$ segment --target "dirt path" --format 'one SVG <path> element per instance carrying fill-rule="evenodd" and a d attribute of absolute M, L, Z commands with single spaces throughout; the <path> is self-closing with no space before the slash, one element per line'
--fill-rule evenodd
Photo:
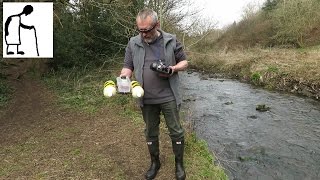
<path fill-rule="evenodd" d="M 112 116 L 109 109 L 103 109 L 94 115 L 90 115 L 83 113 L 64 110 L 58 106 L 55 102 L 56 97 L 43 85 L 41 81 L 23 75 L 19 80 L 15 80 L 9 81 L 15 90 L 14 97 L 6 108 L 0 111 L 0 179 L 115 179 L 144 179 L 144 174 L 149 165 L 149 158 L 143 134 L 143 125 L 134 123 L 130 120 L 119 117 Z M 156 179 L 174 179 L 174 164 L 170 141 L 167 135 L 163 134 L 161 137 L 161 156 L 162 166 Z"/>

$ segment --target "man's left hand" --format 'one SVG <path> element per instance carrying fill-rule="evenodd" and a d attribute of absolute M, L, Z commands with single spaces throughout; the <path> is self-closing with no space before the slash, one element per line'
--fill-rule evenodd
<path fill-rule="evenodd" d="M 172 66 L 167 67 L 170 68 L 172 70 L 171 74 L 169 74 L 159 73 L 159 76 L 162 77 L 167 77 L 167 78 L 171 76 L 175 73 L 175 68 L 176 67 Z"/>

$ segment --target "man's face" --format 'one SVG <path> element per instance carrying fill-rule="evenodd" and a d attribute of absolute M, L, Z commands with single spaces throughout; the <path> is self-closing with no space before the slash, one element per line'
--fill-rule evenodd
<path fill-rule="evenodd" d="M 146 43 L 150 43 L 154 41 L 158 36 L 157 37 L 158 22 L 156 23 L 154 23 L 152 18 L 149 15 L 146 19 L 142 19 L 138 17 L 136 21 L 138 29 L 143 39 Z"/>

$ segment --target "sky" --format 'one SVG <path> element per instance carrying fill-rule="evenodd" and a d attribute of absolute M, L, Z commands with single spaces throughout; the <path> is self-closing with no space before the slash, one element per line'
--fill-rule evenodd
<path fill-rule="evenodd" d="M 238 22 L 241 18 L 243 14 L 243 10 L 247 7 L 248 7 L 248 4 L 260 6 L 267 0 L 194 0 L 194 2 L 198 8 L 203 9 L 200 13 L 200 15 L 205 19 L 209 19 L 213 21 L 211 22 L 218 22 L 217 27 L 221 28 L 225 26 L 234 22 L 234 21 Z"/>

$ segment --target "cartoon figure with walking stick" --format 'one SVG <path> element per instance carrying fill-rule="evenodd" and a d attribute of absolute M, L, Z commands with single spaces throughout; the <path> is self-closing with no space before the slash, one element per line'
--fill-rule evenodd
<path fill-rule="evenodd" d="M 35 39 L 37 51 L 37 55 L 39 56 L 37 41 L 37 39 L 36 30 L 34 26 L 28 26 L 22 23 L 21 22 L 21 15 L 25 14 L 25 17 L 33 12 L 33 7 L 30 5 L 26 5 L 21 13 L 8 17 L 5 23 L 5 40 L 7 45 L 7 49 L 6 51 L 7 55 L 12 55 L 15 53 L 11 51 L 8 51 L 10 45 L 17 45 L 17 54 L 23 55 L 26 54 L 22 51 L 19 51 L 19 45 L 21 45 L 20 32 L 20 27 L 25 29 L 29 29 L 29 30 L 33 29 L 35 34 Z"/>

